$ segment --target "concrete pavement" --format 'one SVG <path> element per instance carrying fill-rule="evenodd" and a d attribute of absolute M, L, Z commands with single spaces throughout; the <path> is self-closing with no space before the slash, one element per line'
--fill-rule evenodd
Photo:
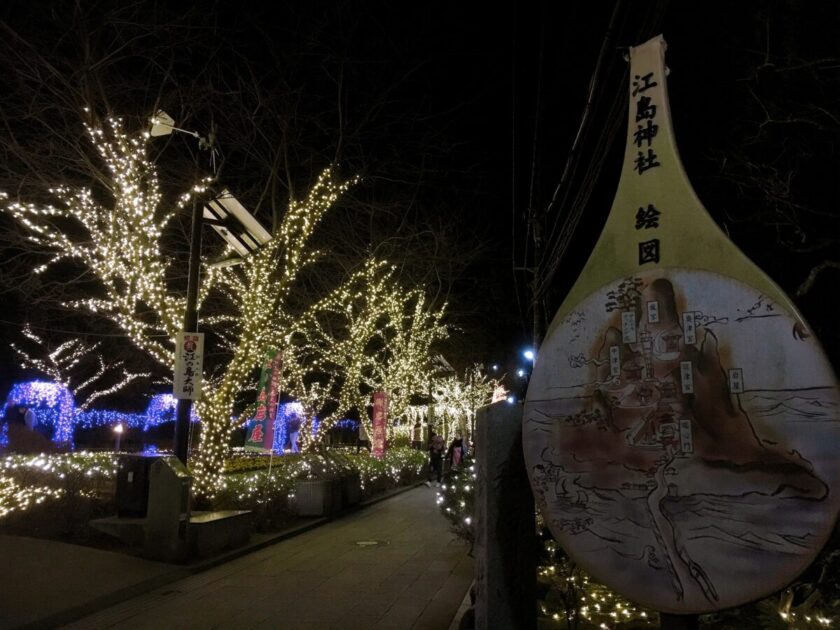
<path fill-rule="evenodd" d="M 0 556 L 3 565 L 0 571 L 0 628 L 14 628 L 34 624 L 73 609 L 85 603 L 114 603 L 131 596 L 133 592 L 167 580 L 175 572 L 179 577 L 188 574 L 184 569 L 171 565 L 150 561 L 121 554 L 48 540 L 6 535 L 0 535 Z"/>
<path fill-rule="evenodd" d="M 126 628 L 184 628 L 375 629 L 447 630 L 472 580 L 472 559 L 467 556 L 467 546 L 449 532 L 448 525 L 435 504 L 435 490 L 419 487 L 287 540 L 193 576 L 177 580 L 66 626 L 73 629 Z"/>

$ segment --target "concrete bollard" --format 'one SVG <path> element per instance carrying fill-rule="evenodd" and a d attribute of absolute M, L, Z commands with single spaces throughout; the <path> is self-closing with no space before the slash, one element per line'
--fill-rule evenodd
<path fill-rule="evenodd" d="M 479 630 L 536 629 L 536 542 L 534 502 L 523 458 L 521 429 L 522 406 L 501 402 L 478 410 L 476 420 L 476 491 L 475 514 L 476 521 L 475 566 L 476 601 L 475 606 L 475 627 Z"/>
<path fill-rule="evenodd" d="M 187 529 L 190 517 L 189 499 L 192 479 L 184 465 L 175 456 L 158 458 L 150 467 L 148 509 L 145 527 L 145 544 L 146 552 L 149 556 L 171 562 L 183 561 L 186 556 Z"/>

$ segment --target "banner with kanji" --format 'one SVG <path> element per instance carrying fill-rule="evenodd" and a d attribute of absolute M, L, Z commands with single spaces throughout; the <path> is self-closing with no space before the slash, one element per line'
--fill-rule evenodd
<path fill-rule="evenodd" d="M 371 453 L 374 457 L 383 458 L 387 447 L 386 441 L 387 429 L 387 416 L 388 398 L 386 392 L 380 391 L 373 394 L 372 434 L 371 449 Z"/>
<path fill-rule="evenodd" d="M 173 396 L 177 399 L 197 400 L 201 396 L 202 380 L 202 369 L 204 334 L 193 332 L 179 332 L 176 337 L 176 344 L 175 365 L 173 383 Z"/>
<path fill-rule="evenodd" d="M 253 418 L 248 425 L 244 447 L 248 450 L 266 451 L 272 449 L 274 436 L 274 422 L 277 409 L 280 390 L 280 381 L 282 369 L 282 355 L 275 350 L 269 350 L 262 368 L 258 389 L 257 407 Z"/>

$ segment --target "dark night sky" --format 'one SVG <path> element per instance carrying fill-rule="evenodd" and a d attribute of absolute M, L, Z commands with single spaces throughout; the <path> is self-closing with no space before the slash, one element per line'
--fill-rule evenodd
<path fill-rule="evenodd" d="M 216 36 L 239 50 L 270 95 L 274 85 L 267 47 L 284 51 L 290 82 L 313 96 L 322 111 L 333 106 L 324 77 L 341 57 L 346 60 L 346 104 L 349 117 L 370 109 L 370 94 L 385 95 L 380 120 L 400 120 L 364 130 L 346 163 L 351 168 L 365 159 L 377 166 L 406 157 L 406 171 L 421 163 L 427 170 L 417 188 L 418 205 L 430 215 L 455 217 L 462 238 L 482 243 L 481 251 L 459 275 L 451 302 L 463 331 L 455 332 L 461 359 L 510 363 L 531 334 L 527 275 L 512 268 L 531 265 L 525 246 L 525 215 L 530 201 L 536 210 L 545 210 L 558 181 L 585 102 L 587 87 L 613 8 L 612 3 L 506 3 L 495 9 L 473 3 L 305 3 L 279 9 L 257 8 L 244 12 L 239 4 L 218 2 L 203 6 L 216 20 Z M 670 89 L 677 137 L 686 167 L 707 207 L 730 231 L 734 240 L 789 292 L 800 282 L 815 258 L 804 259 L 797 268 L 785 263 L 785 253 L 768 227 L 730 220 L 731 188 L 716 184 L 715 150 L 725 150 L 735 128 L 757 114 L 742 80 L 769 41 L 773 52 L 811 58 L 840 57 L 837 50 L 838 4 L 826 2 L 800 2 L 690 3 L 633 1 L 620 5 L 617 28 L 606 58 L 608 69 L 600 81 L 585 158 L 607 123 L 607 111 L 616 99 L 623 99 L 624 49 L 662 31 L 669 43 Z M 573 282 L 601 228 L 617 184 L 623 129 L 613 144 L 566 259 L 545 300 L 548 321 Z M 60 27 L 60 16 L 50 15 L 43 3 L 9 3 L 0 15 L 14 30 L 33 38 Z M 836 177 L 822 179 L 809 202 L 837 210 L 838 194 Z M 800 305 L 818 329 L 825 315 L 816 297 L 806 297 Z M 186 75 L 202 64 L 201 54 L 185 49 L 178 70 Z M 837 125 L 813 153 L 826 152 L 837 165 Z M 8 309 L 3 336 L 12 337 L 23 308 Z M 813 85 L 805 84 L 799 100 L 808 101 Z M 166 15 L 166 3 L 155 3 L 155 16 Z M 202 109 L 195 104 L 196 126 Z M 225 129 L 218 130 L 224 148 Z"/>

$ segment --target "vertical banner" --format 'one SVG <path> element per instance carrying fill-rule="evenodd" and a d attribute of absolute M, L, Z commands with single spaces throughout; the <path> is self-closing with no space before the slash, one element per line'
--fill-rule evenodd
<path fill-rule="evenodd" d="M 177 399 L 184 399 L 195 400 L 199 398 L 201 393 L 203 362 L 203 350 L 204 334 L 192 332 L 179 332 L 176 338 L 176 356 L 173 383 L 173 396 Z"/>
<path fill-rule="evenodd" d="M 383 458 L 386 448 L 386 436 L 387 416 L 388 398 L 386 392 L 381 391 L 373 393 L 373 403 L 372 428 L 373 432 L 371 446 L 371 454 L 379 459 Z"/>
<path fill-rule="evenodd" d="M 245 449 L 260 451 L 272 450 L 274 435 L 274 422 L 278 405 L 282 367 L 282 355 L 273 349 L 268 351 L 261 373 L 258 389 L 258 395 L 256 411 L 254 417 L 249 423 L 246 432 Z"/>

